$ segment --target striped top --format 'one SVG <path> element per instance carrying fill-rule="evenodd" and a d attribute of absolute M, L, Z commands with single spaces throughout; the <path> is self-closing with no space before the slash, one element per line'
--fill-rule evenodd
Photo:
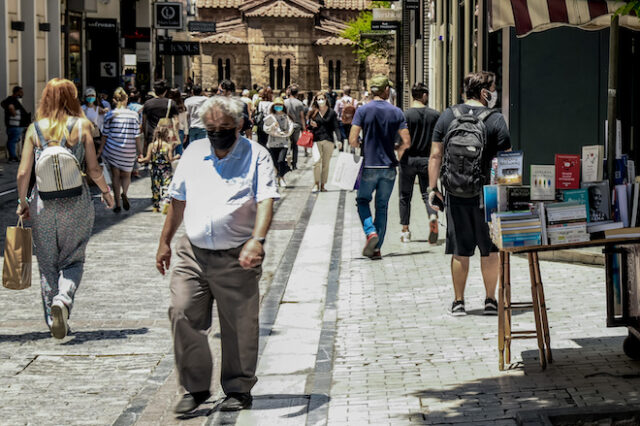
<path fill-rule="evenodd" d="M 537 32 L 560 26 L 572 26 L 590 30 L 605 28 L 610 26 L 612 15 L 624 3 L 620 1 L 590 0 L 491 0 L 490 5 L 490 27 L 492 31 L 508 27 L 515 27 L 517 36 L 523 37 L 533 32 Z M 620 25 L 633 29 L 640 29 L 640 19 L 636 16 L 620 16 Z"/>
<path fill-rule="evenodd" d="M 106 137 L 106 142 L 103 151 L 103 158 L 111 165 L 125 171 L 131 171 L 135 162 L 137 154 L 136 147 L 136 137 L 140 132 L 140 121 L 139 114 L 134 111 L 127 109 L 122 108 L 110 111 L 105 116 L 103 132 Z"/>

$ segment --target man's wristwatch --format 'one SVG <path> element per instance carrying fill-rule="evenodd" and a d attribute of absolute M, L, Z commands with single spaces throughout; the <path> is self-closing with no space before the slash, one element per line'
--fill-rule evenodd
<path fill-rule="evenodd" d="M 252 240 L 253 239 L 264 245 L 264 244 L 266 240 L 264 237 L 260 237 L 252 236 Z"/>

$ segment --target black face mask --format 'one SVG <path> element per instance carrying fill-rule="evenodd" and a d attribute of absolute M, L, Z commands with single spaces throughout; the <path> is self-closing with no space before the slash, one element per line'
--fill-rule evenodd
<path fill-rule="evenodd" d="M 235 127 L 230 129 L 225 129 L 218 131 L 206 131 L 211 144 L 215 149 L 220 150 L 227 150 L 233 145 L 236 140 L 236 131 Z"/>

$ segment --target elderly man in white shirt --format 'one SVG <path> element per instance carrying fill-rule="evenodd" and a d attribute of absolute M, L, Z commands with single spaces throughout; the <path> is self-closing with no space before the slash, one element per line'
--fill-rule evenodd
<path fill-rule="evenodd" d="M 210 397 L 212 362 L 207 336 L 211 323 L 212 301 L 216 300 L 220 321 L 222 354 L 221 381 L 223 390 L 227 396 L 219 408 L 223 411 L 234 411 L 249 408 L 252 403 L 251 390 L 257 380 L 255 374 L 258 355 L 258 336 L 259 282 L 264 254 L 263 246 L 272 218 L 274 200 L 278 199 L 274 167 L 269 152 L 260 145 L 240 136 L 243 120 L 243 102 L 231 97 L 216 96 L 203 103 L 200 112 L 209 138 L 194 141 L 183 154 L 169 189 L 171 202 L 160 240 L 156 261 L 157 268 L 164 275 L 169 268 L 172 254 L 170 244 L 184 218 L 186 234 L 180 238 L 175 248 L 177 258 L 171 276 L 171 301 L 169 312 L 173 332 L 175 359 L 180 384 L 187 392 L 174 408 L 178 414 L 191 412 Z"/>

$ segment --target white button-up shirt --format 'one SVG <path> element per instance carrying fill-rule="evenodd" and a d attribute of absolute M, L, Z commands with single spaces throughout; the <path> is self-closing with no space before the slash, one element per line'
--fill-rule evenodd
<path fill-rule="evenodd" d="M 217 157 L 208 139 L 201 139 L 190 144 L 181 158 L 169 189 L 169 195 L 173 198 L 185 202 L 184 223 L 187 235 L 191 243 L 200 248 L 215 250 L 224 250 L 238 247 L 252 237 L 257 211 L 257 203 L 266 199 L 279 199 L 272 159 L 268 151 L 262 146 L 241 136 L 231 151 L 223 160 Z"/>

